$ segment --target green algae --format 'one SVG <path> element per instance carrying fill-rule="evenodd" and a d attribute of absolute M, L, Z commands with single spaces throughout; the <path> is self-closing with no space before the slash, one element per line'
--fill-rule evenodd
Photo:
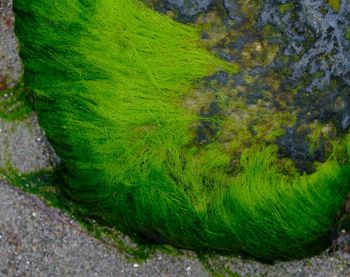
<path fill-rule="evenodd" d="M 335 12 L 339 12 L 340 8 L 341 2 L 340 0 L 327 0 L 328 3 L 334 11 Z"/>
<path fill-rule="evenodd" d="M 11 120 L 20 120 L 26 117 L 33 110 L 29 92 L 24 86 L 23 81 L 19 81 L 16 86 L 6 89 L 0 90 L 0 119 Z"/>
<path fill-rule="evenodd" d="M 284 3 L 286 4 L 281 4 L 279 7 L 280 12 L 284 14 L 288 11 L 292 9 L 293 9 L 295 4 L 293 3 Z"/>

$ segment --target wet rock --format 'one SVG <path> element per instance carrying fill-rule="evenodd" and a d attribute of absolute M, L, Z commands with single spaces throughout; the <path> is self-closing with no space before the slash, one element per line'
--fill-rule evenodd
<path fill-rule="evenodd" d="M 308 153 L 308 146 L 305 141 L 306 133 L 301 134 L 297 134 L 295 129 L 293 128 L 288 128 L 284 136 L 280 138 L 277 142 L 280 147 L 280 154 L 283 156 L 289 157 L 293 160 L 300 163 L 301 162 L 307 159 Z"/>
<path fill-rule="evenodd" d="M 220 58 L 221 58 L 226 61 L 231 62 L 233 62 L 238 59 L 233 55 L 228 53 L 224 50 L 222 50 L 222 52 L 221 50 L 219 54 Z"/>
<path fill-rule="evenodd" d="M 307 135 L 309 134 L 309 130 L 299 131 L 297 126 L 285 129 L 285 134 L 276 141 L 279 146 L 279 153 L 281 157 L 287 157 L 291 159 L 295 162 L 296 166 L 300 172 L 312 173 L 314 171 L 313 162 L 316 161 L 323 161 L 324 146 L 323 142 L 324 141 L 320 140 L 318 148 L 311 153 L 309 146 L 307 142 Z"/>
<path fill-rule="evenodd" d="M 234 74 L 232 78 L 234 81 L 234 86 L 241 86 L 245 84 L 244 76 L 243 73 L 237 73 L 239 74 Z"/>
<path fill-rule="evenodd" d="M 350 234 L 348 233 L 344 230 L 344 232 L 339 235 L 334 242 L 334 246 L 335 246 L 337 250 L 342 250 L 342 251 L 350 253 Z"/>
<path fill-rule="evenodd" d="M 226 19 L 226 22 L 229 26 L 234 27 L 240 26 L 245 20 L 245 18 L 241 11 L 240 5 L 238 4 L 236 0 L 224 0 L 224 7 L 228 15 Z"/>
<path fill-rule="evenodd" d="M 201 38 L 204 40 L 208 40 L 209 39 L 209 35 L 208 32 L 204 31 L 203 31 L 201 35 Z"/>
<path fill-rule="evenodd" d="M 277 56 L 269 66 L 278 74 L 286 77 L 280 88 L 285 91 L 296 90 L 296 94 L 292 96 L 291 107 L 297 114 L 298 122 L 294 127 L 286 130 L 286 134 L 277 141 L 282 156 L 291 158 L 296 164 L 300 171 L 312 172 L 311 162 L 316 161 L 322 161 L 324 157 L 322 140 L 319 146 L 313 153 L 309 153 L 307 139 L 300 126 L 309 124 L 315 120 L 335 126 L 339 134 L 349 129 L 350 125 L 350 100 L 348 90 L 350 79 L 350 44 L 346 37 L 346 31 L 350 24 L 350 0 L 341 1 L 340 10 L 336 12 L 324 1 L 305 0 L 297 1 L 282 0 L 284 1 L 265 1 L 260 18 L 256 26 L 258 31 L 267 26 L 271 26 L 281 34 L 283 41 L 280 45 L 280 50 Z M 281 10 L 281 5 L 288 8 Z"/>
<path fill-rule="evenodd" d="M 199 125 L 196 130 L 196 140 L 195 138 L 196 143 L 203 145 L 209 143 L 217 134 L 217 133 L 220 129 L 220 127 L 217 119 L 220 117 L 221 113 L 221 109 L 219 103 L 216 101 L 212 101 L 214 102 L 211 102 L 207 110 L 202 109 L 200 113 L 200 115 L 202 118 Z"/>
<path fill-rule="evenodd" d="M 350 125 L 350 111 L 347 109 L 343 111 L 339 114 L 340 116 L 340 124 L 339 124 L 342 131 L 344 131 L 348 129 Z"/>
<path fill-rule="evenodd" d="M 215 81 L 217 84 L 222 85 L 226 85 L 228 82 L 229 78 L 229 74 L 227 72 L 223 71 L 219 71 L 219 72 L 215 74 L 208 78 L 209 81 Z"/>
<path fill-rule="evenodd" d="M 266 68 L 265 68 L 261 66 L 256 66 L 258 67 L 255 67 L 249 71 L 249 75 L 253 77 L 262 76 L 266 73 Z"/>
<path fill-rule="evenodd" d="M 310 103 L 309 109 L 313 110 L 320 109 L 319 118 L 325 114 L 337 114 L 336 118 L 338 119 L 340 128 L 344 130 L 350 126 L 347 113 L 337 113 L 330 108 L 330 104 L 333 98 L 330 94 L 340 90 L 343 94 L 350 83 L 350 44 L 346 37 L 346 30 L 350 25 L 350 2 L 347 0 L 343 0 L 339 12 L 335 13 L 333 9 L 324 1 L 303 0 L 296 3 L 292 1 L 266 1 L 257 27 L 266 26 L 266 24 L 271 24 L 282 33 L 285 41 L 280 54 L 284 58 L 275 60 L 272 65 L 278 72 L 287 72 L 287 67 L 291 72 L 288 82 L 296 84 L 304 83 L 303 88 L 299 91 L 298 96 L 303 93 L 303 103 L 297 101 L 296 108 L 306 106 L 305 103 Z M 283 13 L 280 8 L 281 3 L 290 5 L 290 9 Z M 318 105 L 316 107 L 315 103 L 320 103 L 320 97 L 327 100 L 324 106 Z M 338 82 L 336 89 L 331 89 L 335 80 Z M 321 90 L 320 94 L 314 93 Z M 284 62 L 287 58 L 288 63 Z"/>
<path fill-rule="evenodd" d="M 212 0 L 166 0 L 165 3 L 165 8 L 168 9 L 176 11 L 178 14 L 179 19 L 185 21 L 190 21 L 194 19 L 198 14 L 208 11 L 209 8 L 212 4 Z"/>
<path fill-rule="evenodd" d="M 209 111 L 208 112 L 205 116 L 210 117 L 218 116 L 220 114 L 220 110 L 221 110 L 218 102 L 217 101 L 213 101 L 215 102 L 210 103 L 209 107 Z"/>
<path fill-rule="evenodd" d="M 262 92 L 253 92 L 246 95 L 246 104 L 249 105 L 253 105 L 257 103 L 260 99 L 263 99 L 264 95 Z"/>
<path fill-rule="evenodd" d="M 196 137 L 196 143 L 203 145 L 209 143 L 212 138 L 214 138 L 219 129 L 219 128 L 214 122 L 208 121 L 201 121 L 199 126 L 197 127 L 196 132 L 197 136 Z"/>
<path fill-rule="evenodd" d="M 227 46 L 228 48 L 233 49 L 237 51 L 242 51 L 246 43 L 246 41 L 245 37 L 239 37 L 236 41 L 228 43 Z"/>
<path fill-rule="evenodd" d="M 335 89 L 331 89 L 324 91 L 314 90 L 310 92 L 306 89 L 301 89 L 297 94 L 294 100 L 294 106 L 298 107 L 299 111 L 299 115 L 300 121 L 303 121 L 305 123 L 310 122 L 314 120 L 319 120 L 324 123 L 332 122 L 337 128 L 340 132 L 345 132 L 350 126 L 350 96 L 346 92 L 346 88 L 339 87 Z"/>
<path fill-rule="evenodd" d="M 335 250 L 340 250 L 347 253 L 350 253 L 350 234 L 349 232 L 350 228 L 349 205 L 349 198 L 348 198 L 345 203 L 343 207 L 343 214 L 337 222 L 333 230 L 331 235 L 332 243 L 332 248 Z"/>

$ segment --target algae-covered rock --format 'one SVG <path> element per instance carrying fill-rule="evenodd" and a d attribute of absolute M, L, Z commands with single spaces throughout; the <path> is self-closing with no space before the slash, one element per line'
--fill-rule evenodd
<path fill-rule="evenodd" d="M 211 0 L 166 0 L 165 3 L 166 3 L 168 8 L 176 10 L 179 14 L 179 16 L 183 16 L 188 18 L 192 18 L 198 15 L 199 13 L 207 11 L 213 1 Z"/>
<path fill-rule="evenodd" d="M 154 241 L 202 251 L 216 251 L 247 255 L 266 260 L 293 259 L 318 253 L 329 245 L 333 227 L 350 187 L 350 138 L 348 132 L 350 122 L 348 94 L 349 60 L 347 33 L 349 26 L 349 0 L 342 0 L 339 5 L 318 1 L 147 1 L 148 5 L 186 24 L 180 24 L 143 6 L 136 0 L 105 1 L 77 0 L 65 3 L 57 0 L 15 0 L 16 30 L 21 46 L 21 54 L 25 67 L 25 83 L 32 91 L 40 123 L 61 159 L 64 189 L 71 200 L 81 205 L 83 216 L 97 218 L 99 222 Z"/>
<path fill-rule="evenodd" d="M 175 13 L 178 20 L 182 22 L 189 22 L 194 20 L 196 16 L 203 12 L 207 12 L 213 4 L 214 0 L 156 0 L 145 0 L 145 2 L 155 7 L 159 11 L 163 12 L 167 12 L 171 11 Z"/>
<path fill-rule="evenodd" d="M 213 3 L 208 9 L 192 21 L 206 30 L 205 45 L 225 61 L 240 63 L 240 72 L 229 77 L 230 81 L 222 80 L 222 73 L 214 74 L 211 79 L 217 79 L 224 88 L 212 88 L 213 82 L 205 87 L 225 98 L 222 109 L 222 117 L 236 117 L 231 120 L 232 125 L 242 123 L 241 116 L 235 116 L 245 110 L 249 110 L 244 122 L 252 126 L 250 135 L 245 136 L 246 141 L 253 141 L 258 134 L 260 142 L 274 142 L 278 145 L 280 158 L 291 159 L 299 172 L 313 172 L 317 163 L 325 161 L 332 154 L 332 144 L 343 137 L 350 125 L 349 85 L 350 81 L 350 43 L 347 37 L 350 24 L 350 8 L 349 1 L 312 1 L 308 0 L 296 1 L 256 1 L 249 3 L 237 0 L 226 0 Z M 263 116 L 274 122 L 276 133 L 271 141 L 270 133 L 259 136 L 259 132 L 254 129 L 262 130 Z M 209 99 L 206 106 L 196 110 L 208 109 L 215 97 L 203 94 L 203 98 Z M 197 133 L 201 134 L 204 125 L 200 122 Z M 157 7 L 167 1 L 158 1 Z M 197 105 L 203 105 L 204 101 L 197 101 Z M 226 88 L 225 93 L 219 91 Z M 196 1 L 190 1 L 194 6 Z M 239 104 L 240 109 L 235 108 Z"/>

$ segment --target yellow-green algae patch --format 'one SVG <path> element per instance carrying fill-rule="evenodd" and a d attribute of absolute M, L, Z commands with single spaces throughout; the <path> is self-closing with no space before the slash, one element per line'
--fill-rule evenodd
<path fill-rule="evenodd" d="M 340 0 L 327 0 L 327 1 L 332 8 L 335 12 L 339 12 L 340 8 L 341 2 Z"/>

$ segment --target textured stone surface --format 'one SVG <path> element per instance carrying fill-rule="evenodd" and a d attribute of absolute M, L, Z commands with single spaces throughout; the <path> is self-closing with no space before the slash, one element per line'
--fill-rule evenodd
<path fill-rule="evenodd" d="M 16 38 L 13 29 L 14 18 L 10 12 L 12 5 L 10 0 L 4 0 L 0 2 L 0 43 L 0 62 L 0 89 L 2 89 L 7 85 L 14 85 L 16 81 L 20 78 L 22 70 L 22 66 L 19 59 Z"/>
<path fill-rule="evenodd" d="M 36 115 L 33 114 L 25 120 L 21 121 L 16 124 L 12 124 L 4 121 L 0 121 L 0 125 L 4 129 L 0 141 L 0 147 L 3 151 L 3 158 L 11 161 L 11 165 L 16 168 L 21 173 L 35 172 L 47 167 L 55 163 L 55 155 L 47 143 L 46 138 L 38 124 Z"/>
<path fill-rule="evenodd" d="M 287 60 L 291 75 L 287 77 L 285 83 L 296 87 L 301 84 L 291 102 L 291 107 L 298 112 L 298 118 L 293 127 L 287 129 L 286 136 L 279 141 L 286 141 L 291 133 L 296 133 L 312 122 L 318 121 L 324 124 L 333 124 L 340 134 L 350 127 L 350 102 L 348 89 L 350 81 L 350 41 L 345 37 L 350 26 L 350 1 L 346 0 L 340 1 L 339 10 L 335 10 L 324 1 L 301 0 L 294 3 L 290 1 L 265 1 L 258 26 L 273 25 L 281 34 L 278 42 L 282 45 L 280 58 Z M 304 167 L 299 163 L 303 160 L 315 160 L 322 161 L 323 155 L 304 156 L 306 148 L 299 150 L 289 146 L 288 155 L 299 164 L 299 168 Z M 280 65 L 277 59 L 269 66 L 277 71 Z M 320 142 L 318 151 L 322 151 L 322 142 Z M 285 5 L 285 11 L 281 10 L 281 5 Z M 287 145 L 282 143 L 282 149 Z"/>
<path fill-rule="evenodd" d="M 158 11 L 163 12 L 168 12 L 170 11 L 175 13 L 178 20 L 182 22 L 188 22 L 192 21 L 201 13 L 208 11 L 215 1 L 211 0 L 143 0 L 147 3 L 155 6 Z"/>
<path fill-rule="evenodd" d="M 169 8 L 172 9 L 177 10 L 180 15 L 185 17 L 192 18 L 202 12 L 206 11 L 212 3 L 212 0 L 167 0 L 165 1 Z"/>

